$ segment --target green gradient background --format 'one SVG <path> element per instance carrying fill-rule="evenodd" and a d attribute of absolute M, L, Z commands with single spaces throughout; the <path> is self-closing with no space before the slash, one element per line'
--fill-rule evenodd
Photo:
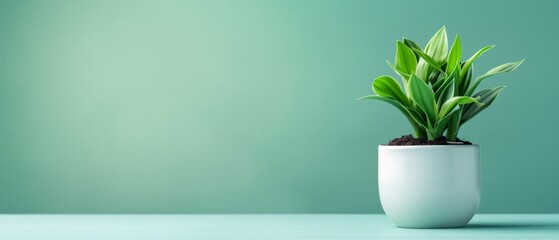
<path fill-rule="evenodd" d="M 507 85 L 506 89 L 490 110 L 481 114 L 462 129 L 461 137 L 482 145 L 483 194 L 480 212 L 521 213 L 559 212 L 559 160 L 557 156 L 557 74 L 559 2 L 500 1 L 230 1 L 1 1 L 0 11 L 0 212 L 10 213 L 382 213 L 377 192 L 376 146 L 410 131 L 406 120 L 394 108 L 379 102 L 356 102 L 356 98 L 371 93 L 370 84 L 375 76 L 391 73 L 384 60 L 393 59 L 395 40 L 405 36 L 424 44 L 437 29 L 446 24 L 450 37 L 461 34 L 465 55 L 470 55 L 483 45 L 496 44 L 496 48 L 482 57 L 475 66 L 478 74 L 498 64 L 526 58 L 526 62 L 514 73 L 500 75 L 486 82 L 486 86 Z"/>

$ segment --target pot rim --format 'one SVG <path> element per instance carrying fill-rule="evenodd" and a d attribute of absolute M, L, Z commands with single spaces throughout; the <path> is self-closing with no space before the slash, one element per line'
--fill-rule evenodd
<path fill-rule="evenodd" d="M 441 145 L 393 145 L 379 144 L 378 147 L 381 148 L 396 148 L 400 149 L 405 148 L 452 148 L 456 147 L 460 148 L 469 147 L 479 148 L 481 146 L 478 144 L 466 144 L 468 145 L 463 144 L 459 144 Z"/>

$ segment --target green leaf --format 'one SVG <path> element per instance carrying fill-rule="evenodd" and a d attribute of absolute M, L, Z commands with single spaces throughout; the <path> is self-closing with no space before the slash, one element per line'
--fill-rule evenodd
<path fill-rule="evenodd" d="M 432 88 L 434 92 L 438 91 L 443 84 L 447 78 L 446 74 L 437 71 L 432 73 L 429 79 L 432 84 Z M 433 82 L 434 80 L 434 84 Z"/>
<path fill-rule="evenodd" d="M 412 126 L 416 136 L 420 138 L 425 138 L 426 133 L 425 132 L 427 127 L 419 126 L 423 124 L 420 115 L 412 109 L 408 108 L 404 106 L 399 102 L 390 98 L 380 96 L 376 95 L 371 95 L 365 96 L 356 100 L 379 100 L 390 104 L 398 109 L 408 120 Z M 416 118 L 420 121 L 418 122 L 413 118 Z"/>
<path fill-rule="evenodd" d="M 524 60 L 520 60 L 522 61 L 513 62 L 504 64 L 496 67 L 490 70 L 486 73 L 476 78 L 475 82 L 474 83 L 470 89 L 469 88 L 467 94 L 470 95 L 472 94 L 481 82 L 483 80 L 496 74 L 513 71 L 514 70 L 520 65 L 522 64 Z"/>
<path fill-rule="evenodd" d="M 406 38 L 403 38 L 403 40 L 404 44 L 410 48 L 411 49 L 417 49 L 422 50 L 422 48 L 417 44 L 411 40 Z"/>
<path fill-rule="evenodd" d="M 418 49 L 412 49 L 415 53 L 419 55 L 422 59 L 428 63 L 433 67 L 438 70 L 442 72 L 444 72 L 441 67 L 439 63 L 434 59 L 427 54 L 422 51 Z"/>
<path fill-rule="evenodd" d="M 456 114 L 458 110 L 460 109 L 456 108 L 455 109 L 441 119 L 436 122 L 435 125 L 434 129 L 437 135 L 442 136 L 442 135 L 446 128 L 447 129 L 449 121 L 454 114 Z"/>
<path fill-rule="evenodd" d="M 425 53 L 418 49 L 412 49 L 415 53 L 421 57 L 417 65 L 416 74 L 419 78 L 425 81 L 426 83 L 430 81 L 430 77 L 434 72 L 432 74 L 432 70 L 435 69 L 439 72 L 443 73 L 444 75 L 444 72 L 441 67 L 435 60 Z M 433 82 L 430 83 L 433 84 Z"/>
<path fill-rule="evenodd" d="M 493 45 L 489 46 L 486 46 L 479 50 L 473 55 L 465 62 L 460 74 L 461 78 L 463 78 L 463 77 L 469 69 L 475 60 L 479 57 L 485 52 L 493 48 L 495 46 Z"/>
<path fill-rule="evenodd" d="M 386 61 L 388 66 L 396 72 L 402 79 L 405 84 L 410 77 L 410 74 L 407 74 L 397 69 L 396 68 L 392 63 L 387 60 Z"/>
<path fill-rule="evenodd" d="M 455 112 L 450 114 L 450 118 L 447 124 L 447 130 L 446 128 L 447 133 L 446 135 L 448 140 L 451 141 L 456 141 L 460 126 L 460 120 L 462 117 L 463 107 L 464 105 L 460 106 L 459 105 L 458 111 Z"/>
<path fill-rule="evenodd" d="M 464 107 L 461 121 L 461 125 L 463 124 L 475 116 L 480 112 L 490 106 L 500 93 L 505 87 L 504 86 L 500 86 L 495 88 L 483 90 L 475 94 L 473 97 L 479 98 L 479 102 L 483 103 L 483 105 L 470 104 L 464 105 Z"/>
<path fill-rule="evenodd" d="M 396 69 L 400 70 L 402 72 L 407 74 L 411 74 L 415 72 L 417 64 L 417 60 L 415 55 L 411 49 L 403 43 L 399 41 L 397 41 L 397 46 L 395 60 L 394 64 L 395 64 Z"/>
<path fill-rule="evenodd" d="M 428 136 L 426 136 L 428 129 L 427 125 L 428 125 L 422 114 L 410 107 L 405 107 L 408 113 L 414 121 L 417 126 L 418 127 L 414 126 L 415 133 L 417 138 L 425 138 Z"/>
<path fill-rule="evenodd" d="M 407 39 L 408 38 L 403 38 L 403 43 L 411 49 L 414 50 L 412 49 L 417 49 L 422 50 L 422 48 L 417 44 L 411 40 Z M 416 57 L 416 61 L 419 61 L 420 57 L 419 55 L 414 52 L 414 53 Z"/>
<path fill-rule="evenodd" d="M 456 80 L 458 77 L 459 69 L 454 69 L 452 73 L 445 78 L 440 86 L 435 89 L 435 87 L 433 84 L 433 88 L 435 92 L 435 97 L 437 101 L 439 107 L 447 100 L 451 97 L 455 96 L 455 88 Z M 445 95 L 442 97 L 444 98 L 441 103 L 441 95 Z M 452 88 L 448 88 L 451 84 Z M 434 83 L 439 85 L 439 82 Z"/>
<path fill-rule="evenodd" d="M 435 122 L 437 109 L 434 94 L 431 88 L 414 74 L 412 75 L 408 84 L 409 84 L 410 97 L 419 107 L 426 115 L 428 122 L 433 123 Z"/>
<path fill-rule="evenodd" d="M 455 82 L 455 78 L 451 78 L 451 79 L 445 82 L 443 86 L 438 90 L 440 91 L 435 92 L 435 97 L 437 100 L 437 105 L 441 110 L 443 103 L 444 103 L 449 99 L 453 97 L 454 97 Z"/>
<path fill-rule="evenodd" d="M 424 128 L 427 129 L 426 124 L 427 126 L 427 120 L 423 117 L 423 113 L 421 113 L 417 111 L 411 107 L 406 107 L 407 110 L 410 115 L 415 121 L 419 125 Z M 420 111 L 421 111 L 421 109 L 417 109 Z"/>
<path fill-rule="evenodd" d="M 377 78 L 373 81 L 372 88 L 374 92 L 380 96 L 391 98 L 398 101 L 405 106 L 409 106 L 410 104 L 408 98 L 402 90 L 400 85 L 397 80 L 389 76 L 385 75 Z"/>
<path fill-rule="evenodd" d="M 466 73 L 465 75 L 459 78 L 460 79 L 460 83 L 458 87 L 458 91 L 456 94 L 456 95 L 461 96 L 469 96 L 472 94 L 466 94 L 467 91 L 470 85 L 474 68 L 473 64 Z"/>
<path fill-rule="evenodd" d="M 365 96 L 358 99 L 356 100 L 379 100 L 390 104 L 395 107 L 399 110 L 407 117 L 413 121 L 408 111 L 405 106 L 404 106 L 399 102 L 395 100 L 390 98 L 377 95 L 368 95 L 370 96 Z"/>
<path fill-rule="evenodd" d="M 434 71 L 429 75 L 429 79 L 428 83 L 431 83 L 432 89 L 433 87 L 433 92 L 436 92 L 439 86 L 435 86 L 436 83 L 440 81 L 445 79 L 446 78 L 446 74 L 442 72 L 438 71 Z"/>
<path fill-rule="evenodd" d="M 461 51 L 461 44 L 460 39 L 458 35 L 457 34 L 453 44 L 449 55 L 448 58 L 445 72 L 448 74 L 456 68 L 460 66 L 462 52 Z"/>
<path fill-rule="evenodd" d="M 474 103 L 481 104 L 478 100 L 478 99 L 470 97 L 464 96 L 456 96 L 458 97 L 453 97 L 447 100 L 442 106 L 438 116 L 437 115 L 437 119 L 442 119 L 452 111 L 454 110 L 454 108 L 461 104 Z"/>
<path fill-rule="evenodd" d="M 425 53 L 431 57 L 440 65 L 444 63 L 447 59 L 448 51 L 448 41 L 445 27 L 444 26 L 439 30 L 437 31 L 427 44 L 425 48 Z"/>
<path fill-rule="evenodd" d="M 454 92 L 454 96 L 461 96 L 461 94 L 459 92 L 459 88 L 462 83 L 461 80 L 460 76 L 461 68 L 459 64 L 451 73 L 449 77 L 450 77 L 454 78 L 455 82 L 454 84 L 455 88 Z"/>

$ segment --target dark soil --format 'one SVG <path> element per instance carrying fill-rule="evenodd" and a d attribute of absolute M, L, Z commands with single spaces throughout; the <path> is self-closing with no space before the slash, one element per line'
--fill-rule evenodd
<path fill-rule="evenodd" d="M 446 137 L 443 136 L 434 140 L 428 140 L 419 138 L 415 138 L 411 135 L 404 135 L 404 136 L 397 138 L 393 139 L 387 144 L 393 146 L 415 145 L 471 145 L 472 143 L 468 141 L 464 141 L 460 139 L 456 139 L 458 140 L 452 142 L 448 141 Z"/>

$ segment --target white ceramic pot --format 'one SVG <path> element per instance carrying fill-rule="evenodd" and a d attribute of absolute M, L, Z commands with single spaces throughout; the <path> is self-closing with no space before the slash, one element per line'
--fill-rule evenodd
<path fill-rule="evenodd" d="M 412 146 L 391 146 L 379 145 L 378 169 L 379 193 L 382 206 L 388 217 L 399 227 L 412 228 L 448 228 L 465 226 L 471 220 L 478 208 L 480 200 L 480 150 L 478 145 L 434 145 Z"/>

